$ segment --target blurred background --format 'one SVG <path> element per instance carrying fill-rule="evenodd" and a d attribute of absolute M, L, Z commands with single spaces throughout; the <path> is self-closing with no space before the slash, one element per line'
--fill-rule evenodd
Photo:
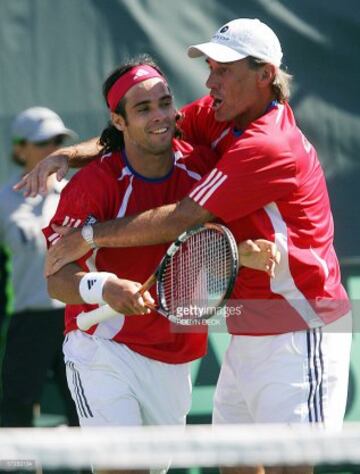
<path fill-rule="evenodd" d="M 344 280 L 356 307 L 360 291 L 360 253 L 359 248 L 360 226 L 357 209 L 360 198 L 360 106 L 358 89 L 360 85 L 360 0 L 329 1 L 325 0 L 63 0 L 0 0 L 0 141 L 1 145 L 0 186 L 16 170 L 9 160 L 10 140 L 10 124 L 16 114 L 26 108 L 37 105 L 46 106 L 56 111 L 70 128 L 76 131 L 81 139 L 98 135 L 105 126 L 107 115 L 101 93 L 102 82 L 109 72 L 127 56 L 147 52 L 156 59 L 167 75 L 179 106 L 191 101 L 206 93 L 204 84 L 208 70 L 203 60 L 189 60 L 186 55 L 187 45 L 205 41 L 225 22 L 238 17 L 260 18 L 275 30 L 283 46 L 285 66 L 294 77 L 292 104 L 298 121 L 307 137 L 316 147 L 327 176 L 335 223 L 335 245 L 341 261 Z M 212 394 L 227 336 L 223 334 L 212 334 L 208 358 L 192 367 L 195 389 L 191 422 L 209 421 Z M 360 366 L 353 362 L 347 419 L 360 419 Z M 355 332 L 353 360 L 360 360 L 360 343 Z M 56 396 L 49 391 L 47 401 L 53 410 Z M 0 296 L 4 304 L 4 291 Z"/>
<path fill-rule="evenodd" d="M 7 155 L 9 148 L 9 129 L 12 118 L 23 109 L 36 105 L 43 105 L 56 111 L 68 126 L 76 131 L 81 139 L 99 134 L 108 118 L 101 94 L 101 84 L 109 72 L 128 55 L 146 52 L 152 54 L 167 74 L 179 106 L 204 94 L 207 69 L 203 60 L 189 60 L 186 55 L 186 47 L 190 44 L 207 40 L 220 25 L 237 17 L 256 17 L 268 23 L 278 34 L 284 50 L 284 63 L 294 78 L 293 96 L 291 102 L 303 131 L 316 146 L 327 175 L 336 224 L 336 248 L 341 257 L 353 257 L 359 255 L 357 246 L 360 233 L 360 220 L 356 219 L 357 183 L 360 177 L 360 124 L 358 90 L 360 82 L 360 2 L 356 0 L 344 0 L 340 2 L 321 0 L 55 0 L 0 0 L 0 142 L 2 146 L 2 158 L 0 162 L 0 185 L 13 170 Z"/>
<path fill-rule="evenodd" d="M 292 104 L 299 122 L 307 136 L 316 146 L 327 175 L 336 224 L 336 248 L 342 258 L 360 255 L 357 246 L 360 233 L 360 220 L 356 218 L 355 204 L 357 200 L 360 174 L 360 119 L 359 114 L 360 54 L 360 2 L 356 0 L 331 1 L 321 0 L 44 0 L 0 0 L 0 141 L 2 145 L 0 165 L 0 185 L 12 171 L 12 166 L 7 158 L 9 147 L 9 127 L 14 116 L 23 109 L 36 105 L 42 105 L 55 110 L 69 127 L 73 129 L 83 138 L 99 134 L 108 118 L 101 95 L 101 84 L 108 73 L 126 56 L 146 52 L 152 54 L 167 74 L 179 106 L 206 93 L 204 85 L 207 70 L 203 60 L 188 60 L 185 48 L 190 44 L 207 40 L 220 25 L 236 17 L 256 17 L 266 22 L 277 32 L 284 50 L 285 65 L 295 78 Z"/>

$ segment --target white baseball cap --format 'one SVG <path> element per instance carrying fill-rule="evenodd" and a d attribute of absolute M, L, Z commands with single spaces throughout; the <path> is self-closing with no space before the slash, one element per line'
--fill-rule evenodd
<path fill-rule="evenodd" d="M 249 56 L 263 60 L 280 68 L 280 66 L 283 54 L 279 40 L 271 28 L 257 19 L 240 18 L 231 21 L 222 26 L 212 37 L 210 42 L 193 45 L 188 48 L 188 56 L 192 58 L 196 58 L 204 55 L 218 62 L 224 63 L 237 61 Z"/>
<path fill-rule="evenodd" d="M 12 123 L 11 132 L 12 138 L 18 140 L 24 140 L 35 143 L 48 140 L 59 135 L 64 135 L 75 139 L 78 135 L 73 131 L 65 127 L 65 126 L 61 118 L 53 111 L 44 107 L 31 107 L 18 114 Z"/>

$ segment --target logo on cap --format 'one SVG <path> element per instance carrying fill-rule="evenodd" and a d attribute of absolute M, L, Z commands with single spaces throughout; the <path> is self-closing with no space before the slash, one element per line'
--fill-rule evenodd
<path fill-rule="evenodd" d="M 229 27 L 230 26 L 226 25 L 222 27 L 219 32 L 221 33 L 225 33 L 229 28 Z"/>
<path fill-rule="evenodd" d="M 137 78 L 148 75 L 150 73 L 147 70 L 143 69 L 138 69 L 135 75 L 134 74 L 134 78 Z"/>

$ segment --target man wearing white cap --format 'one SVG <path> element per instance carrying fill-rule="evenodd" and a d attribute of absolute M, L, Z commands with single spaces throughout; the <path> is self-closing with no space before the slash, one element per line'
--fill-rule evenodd
<path fill-rule="evenodd" d="M 12 126 L 12 137 L 34 143 L 38 143 L 51 140 L 57 137 L 70 137 L 75 138 L 76 134 L 70 129 L 66 128 L 60 116 L 53 111 L 47 108 L 38 106 L 29 108 L 20 113 L 15 119 Z"/>
<path fill-rule="evenodd" d="M 0 245 L 7 249 L 11 270 L 9 278 L 9 285 L 12 289 L 13 303 L 9 316 L 9 325 L 6 342 L 6 347 L 1 374 L 2 378 L 1 426 L 32 426 L 34 415 L 34 405 L 40 402 L 42 391 L 46 381 L 48 370 L 52 369 L 66 407 L 66 414 L 71 425 L 78 424 L 75 408 L 68 391 L 62 354 L 63 330 L 63 305 L 49 298 L 43 275 L 43 270 L 46 248 L 41 229 L 49 220 L 56 208 L 61 190 L 65 184 L 49 179 L 50 193 L 45 197 L 25 198 L 13 191 L 12 186 L 19 178 L 19 174 L 0 190 Z M 25 172 L 29 172 L 46 156 L 57 149 L 67 136 L 74 137 L 75 133 L 67 128 L 59 116 L 50 109 L 42 107 L 32 107 L 20 113 L 12 123 L 12 158 L 24 167 Z"/>
<path fill-rule="evenodd" d="M 227 322 L 232 339 L 223 363 L 214 401 L 214 423 L 316 423 L 332 429 L 340 429 L 345 411 L 351 342 L 351 321 L 348 297 L 341 283 L 339 265 L 333 245 L 333 222 L 325 180 L 315 149 L 298 128 L 288 101 L 290 76 L 281 70 L 282 51 L 278 38 L 270 28 L 256 19 L 238 19 L 221 26 L 209 42 L 191 46 L 188 51 L 190 57 L 205 56 L 210 70 L 207 84 L 211 94 L 185 108 L 182 127 L 188 140 L 196 144 L 208 144 L 222 155 L 216 167 L 196 185 L 186 198 L 176 205 L 166 206 L 131 217 L 94 225 L 93 231 L 94 242 L 100 247 L 154 244 L 171 240 L 187 228 L 217 218 L 225 222 L 238 240 L 250 234 L 276 242 L 282 257 L 273 279 L 250 269 L 241 269 L 234 297 L 242 300 L 243 309 L 241 318 Z M 50 265 L 53 271 L 86 253 L 89 247 L 78 231 L 61 240 L 51 251 Z M 309 472 L 304 468 L 297 472 Z"/>

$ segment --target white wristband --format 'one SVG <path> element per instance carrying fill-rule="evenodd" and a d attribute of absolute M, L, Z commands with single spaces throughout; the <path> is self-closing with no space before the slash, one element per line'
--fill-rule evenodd
<path fill-rule="evenodd" d="M 116 276 L 115 274 L 106 272 L 89 272 L 82 277 L 79 284 L 79 293 L 84 302 L 90 304 L 107 304 L 104 300 L 102 295 L 103 291 L 103 287 L 105 283 L 110 276 Z"/>

